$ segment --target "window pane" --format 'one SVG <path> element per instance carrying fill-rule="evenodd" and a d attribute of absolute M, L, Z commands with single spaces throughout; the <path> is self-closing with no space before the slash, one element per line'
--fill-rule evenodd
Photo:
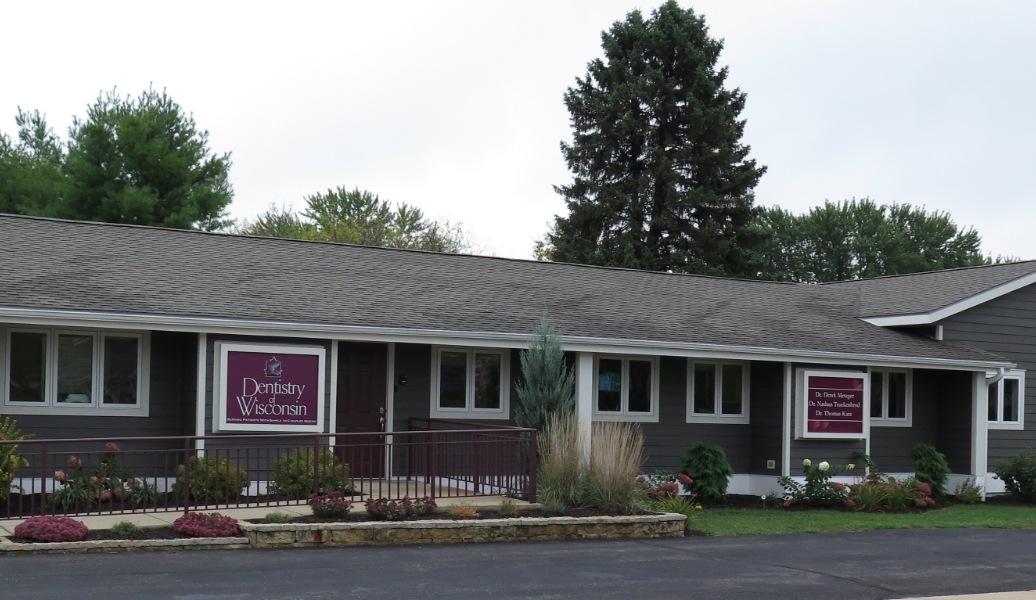
<path fill-rule="evenodd" d="M 883 373 L 879 372 L 871 373 L 871 389 L 870 393 L 871 409 L 871 418 L 884 418 L 883 405 Z"/>
<path fill-rule="evenodd" d="M 598 364 L 598 387 L 597 410 L 601 412 L 621 412 L 622 366 L 622 361 L 617 359 L 599 359 Z"/>
<path fill-rule="evenodd" d="M 907 393 L 906 384 L 906 373 L 900 372 L 892 372 L 888 374 L 888 414 L 887 418 L 894 419 L 906 419 L 906 397 Z"/>
<path fill-rule="evenodd" d="M 743 367 L 739 365 L 722 365 L 722 399 L 721 410 L 723 415 L 742 415 L 742 395 Z"/>
<path fill-rule="evenodd" d="M 474 406 L 478 409 L 501 409 L 501 354 L 485 354 L 475 353 L 475 393 Z"/>
<path fill-rule="evenodd" d="M 1004 386 L 1003 401 L 1003 421 L 1008 422 L 1017 422 L 1019 419 L 1019 409 L 1020 405 L 1019 398 L 1019 380 L 1006 378 L 1001 381 Z"/>
<path fill-rule="evenodd" d="M 13 332 L 10 335 L 10 378 L 9 399 L 13 402 L 44 402 L 45 382 L 47 337 L 45 333 Z"/>
<path fill-rule="evenodd" d="M 439 385 L 439 408 L 466 408 L 467 356 L 467 352 L 447 351 L 440 351 Z"/>
<path fill-rule="evenodd" d="M 122 337 L 106 336 L 104 340 L 103 355 L 104 366 L 102 403 L 106 404 L 125 405 L 137 404 L 138 361 L 138 339 L 134 337 Z"/>
<path fill-rule="evenodd" d="M 651 413 L 651 361 L 629 360 L 629 388 L 628 413 Z"/>
<path fill-rule="evenodd" d="M 988 420 L 992 422 L 998 421 L 998 405 L 997 394 L 1000 383 L 988 386 Z"/>
<path fill-rule="evenodd" d="M 58 378 L 57 401 L 61 403 L 68 403 L 87 404 L 91 403 L 93 368 L 93 335 L 58 334 Z"/>
<path fill-rule="evenodd" d="M 715 414 L 715 391 L 716 387 L 715 376 L 715 365 L 709 364 L 694 364 L 693 412 L 703 414 Z"/>

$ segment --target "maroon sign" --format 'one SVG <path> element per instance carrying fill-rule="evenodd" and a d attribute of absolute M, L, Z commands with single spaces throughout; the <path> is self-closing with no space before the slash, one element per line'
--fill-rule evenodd
<path fill-rule="evenodd" d="M 323 416 L 323 349 L 249 346 L 241 344 L 222 347 L 222 353 L 219 427 L 226 430 L 290 431 L 321 431 Z"/>
<path fill-rule="evenodd" d="M 806 384 L 806 431 L 815 434 L 864 434 L 864 406 L 863 379 L 859 377 L 842 377 L 809 375 Z"/>

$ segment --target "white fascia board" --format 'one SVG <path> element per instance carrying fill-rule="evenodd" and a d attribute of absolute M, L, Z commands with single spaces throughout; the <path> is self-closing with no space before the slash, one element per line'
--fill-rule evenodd
<path fill-rule="evenodd" d="M 277 337 L 301 337 L 358 341 L 507 348 L 526 347 L 535 338 L 533 334 L 458 331 L 377 327 L 269 321 L 255 321 L 199 317 L 189 317 L 7 308 L 0 308 L 0 322 L 23 324 L 134 330 L 147 329 L 196 333 Z M 872 354 L 854 354 L 825 351 L 646 340 L 561 336 L 564 350 L 576 352 L 685 357 L 710 359 L 745 360 L 781 362 L 814 362 L 833 365 L 874 366 L 909 368 L 937 368 L 969 371 L 1016 367 L 1015 363 L 1004 361 L 953 359 Z"/>
<path fill-rule="evenodd" d="M 1036 282 L 1036 272 L 1030 274 L 993 288 L 931 312 L 899 315 L 866 317 L 863 321 L 875 325 L 885 327 L 920 325 L 928 325 L 933 324 L 963 311 L 985 303 L 1009 293 L 1023 288 Z"/>

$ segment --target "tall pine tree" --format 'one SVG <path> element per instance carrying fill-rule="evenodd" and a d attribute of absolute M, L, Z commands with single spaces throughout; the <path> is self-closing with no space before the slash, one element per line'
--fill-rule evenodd
<path fill-rule="evenodd" d="M 703 18 L 669 0 L 646 19 L 636 10 L 602 34 L 603 58 L 590 61 L 587 73 L 563 97 L 571 116 L 573 140 L 560 146 L 574 179 L 571 184 L 554 188 L 565 197 L 570 215 L 558 218 L 547 237 L 552 247 L 546 253 L 552 260 L 663 271 L 742 276 L 752 275 L 750 248 L 756 239 L 749 225 L 755 214 L 753 189 L 766 168 L 748 158 L 750 147 L 741 143 L 745 122 L 738 118 L 745 105 L 745 93 L 724 88 L 728 70 L 716 66 L 723 42 L 711 38 Z"/>

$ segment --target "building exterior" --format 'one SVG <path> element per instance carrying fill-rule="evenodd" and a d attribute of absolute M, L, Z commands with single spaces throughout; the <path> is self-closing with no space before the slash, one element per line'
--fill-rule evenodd
<path fill-rule="evenodd" d="M 1036 442 L 1025 373 L 1036 366 L 1036 261 L 819 285 L 750 281 L 94 223 L 0 215 L 0 352 L 1 410 L 38 438 L 205 435 L 211 433 L 404 431 L 418 418 L 508 424 L 518 401 L 514 386 L 520 375 L 519 355 L 543 317 L 557 326 L 577 377 L 577 417 L 587 432 L 594 421 L 640 422 L 646 441 L 646 470 L 680 467 L 680 455 L 695 441 L 720 444 L 736 472 L 730 492 L 766 493 L 780 474 L 797 475 L 802 458 L 848 463 L 857 451 L 867 452 L 885 473 L 913 472 L 910 448 L 923 441 L 944 452 L 957 478 L 971 476 L 994 493 L 1003 487 L 988 475 L 998 461 Z"/>

